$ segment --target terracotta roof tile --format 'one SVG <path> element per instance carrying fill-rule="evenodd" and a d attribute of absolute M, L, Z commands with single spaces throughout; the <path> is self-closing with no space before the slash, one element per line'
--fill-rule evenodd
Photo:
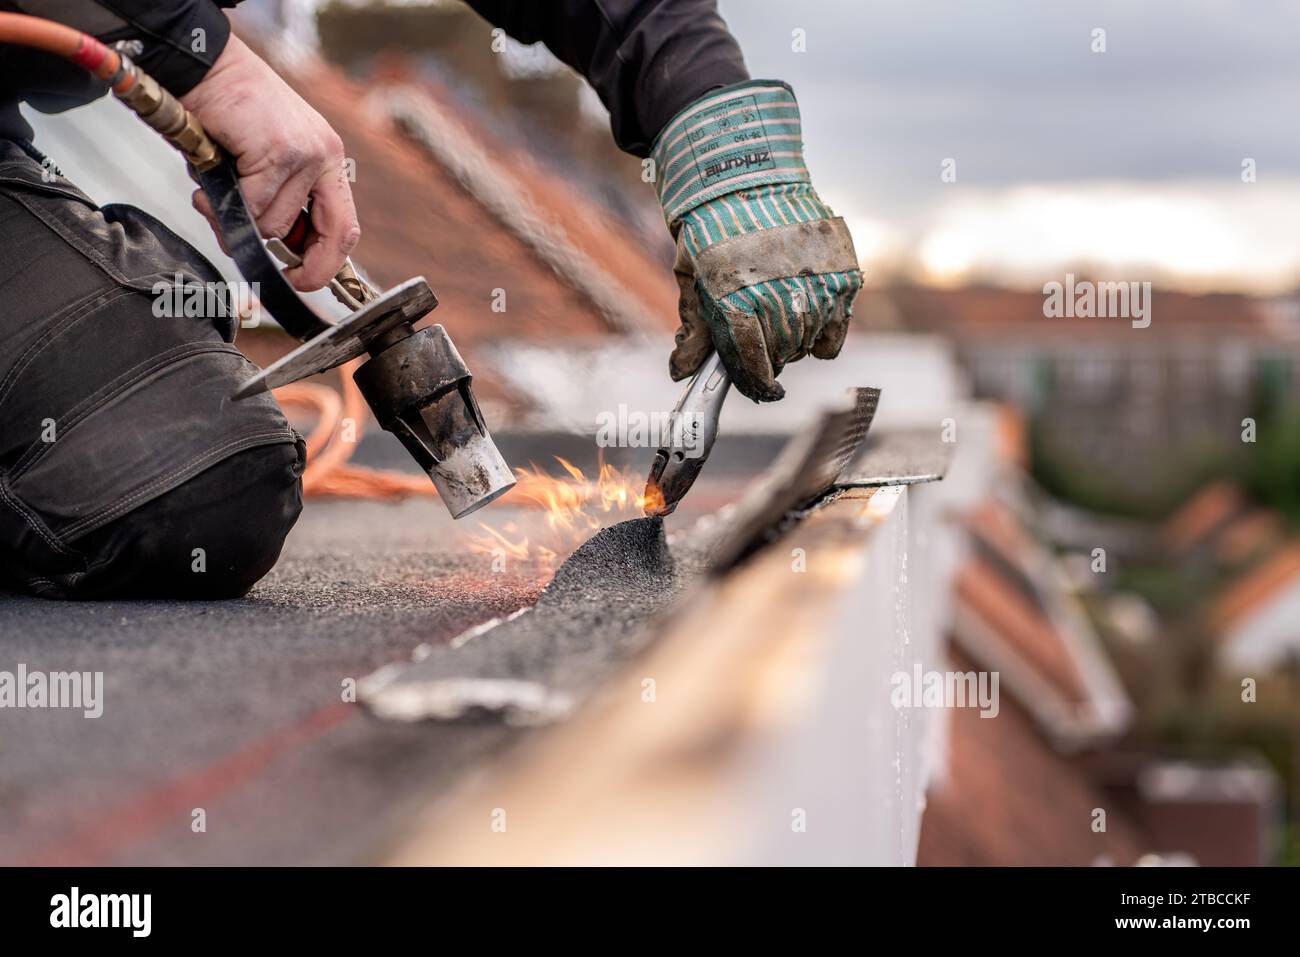
<path fill-rule="evenodd" d="M 672 244 L 666 226 L 648 238 L 628 229 L 625 223 L 564 179 L 552 175 L 525 150 L 500 140 L 446 89 L 416 75 L 400 57 L 387 56 L 377 70 L 385 83 L 395 85 L 413 85 L 455 116 L 466 130 L 497 157 L 501 166 L 508 169 L 517 184 L 528 193 L 542 215 L 563 230 L 572 243 L 639 299 L 666 332 L 676 330 L 677 287 L 671 273 Z M 659 205 L 649 185 L 644 185 L 643 202 L 657 210 Z"/>
<path fill-rule="evenodd" d="M 965 522 L 966 526 L 1000 554 L 1003 559 L 1023 571 L 1031 569 L 1035 561 L 1036 546 L 1016 516 L 1006 505 L 994 498 L 988 498 L 966 515 Z"/>
<path fill-rule="evenodd" d="M 365 97 L 371 90 L 329 65 L 314 61 L 288 76 L 291 82 L 338 131 L 356 170 L 353 191 L 364 235 L 354 258 L 379 282 L 388 285 L 416 275 L 425 275 L 441 301 L 432 319 L 445 325 L 459 344 L 509 337 L 540 340 L 605 338 L 611 334 L 610 326 L 585 297 L 565 283 L 418 145 L 375 114 Z M 669 269 L 611 222 L 599 207 L 560 183 L 552 183 L 519 156 L 503 154 L 503 165 L 534 198 L 541 213 L 559 222 L 571 241 L 659 317 L 666 341 L 675 324 L 676 289 Z M 506 290 L 506 311 L 492 311 L 493 290 Z M 488 137 L 466 113 L 457 113 L 474 136 Z M 447 95 L 429 85 L 427 91 L 447 107 Z"/>
<path fill-rule="evenodd" d="M 1256 508 L 1232 521 L 1219 532 L 1217 550 L 1219 559 L 1225 564 L 1232 565 L 1240 564 L 1274 549 L 1281 541 L 1285 534 L 1285 523 L 1281 514 L 1271 509 Z"/>
<path fill-rule="evenodd" d="M 921 829 L 917 864 L 925 866 L 1087 866 L 1106 856 L 1120 866 L 1133 863 L 1146 845 L 1140 829 L 1093 783 L 1083 766 L 1057 753 L 1047 744 L 1030 715 L 1009 695 L 1003 693 L 997 718 L 980 718 L 977 708 L 952 710 L 947 774 L 929 793 Z M 1107 808 L 1106 832 L 1091 831 L 1093 808 Z M 958 670 L 974 669 L 974 664 L 955 652 L 950 666 Z"/>
<path fill-rule="evenodd" d="M 1022 410 L 1010 404 L 1002 403 L 997 405 L 996 413 L 995 450 L 1000 461 L 1024 471 L 1028 471 L 1030 464 L 1028 426 L 1026 417 Z"/>
<path fill-rule="evenodd" d="M 1217 481 L 1204 486 L 1166 520 L 1161 529 L 1161 535 L 1167 547 L 1177 553 L 1185 552 L 1196 546 L 1240 512 L 1245 503 L 1243 494 L 1238 486 L 1228 481 Z"/>
<path fill-rule="evenodd" d="M 1293 541 L 1279 549 L 1273 556 L 1257 565 L 1236 580 L 1215 601 L 1210 612 L 1213 628 L 1224 629 L 1243 619 L 1288 586 L 1300 579 L 1300 542 Z"/>
<path fill-rule="evenodd" d="M 890 291 L 908 326 L 974 338 L 1023 337 L 1027 335 L 1058 336 L 1064 326 L 1073 338 L 1132 334 L 1132 327 L 1127 320 L 1086 318 L 1048 319 L 1043 314 L 1044 295 L 1040 291 L 982 287 L 947 289 L 918 286 L 902 286 Z M 1257 299 L 1237 294 L 1197 295 L 1155 288 L 1152 293 L 1152 322 L 1142 335 L 1198 335 L 1216 337 L 1249 334 L 1268 339 L 1278 339 Z"/>
<path fill-rule="evenodd" d="M 966 561 L 958 571 L 955 584 L 957 597 L 1005 644 L 1006 648 L 1031 667 L 1068 701 L 1078 703 L 1085 701 L 1088 694 L 1064 639 L 1047 616 L 991 562 L 977 557 Z"/>

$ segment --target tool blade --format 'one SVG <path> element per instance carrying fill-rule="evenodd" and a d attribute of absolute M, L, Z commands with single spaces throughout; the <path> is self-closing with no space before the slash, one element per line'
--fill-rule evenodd
<path fill-rule="evenodd" d="M 423 277 L 416 277 L 398 285 L 281 358 L 241 384 L 232 397 L 238 399 L 279 387 L 327 370 L 367 352 L 367 342 L 402 323 L 413 323 L 436 307 L 438 300 Z"/>
<path fill-rule="evenodd" d="M 697 479 L 716 441 L 720 413 L 730 386 L 730 381 L 718 355 L 715 351 L 706 360 L 683 392 L 668 420 L 669 444 L 658 449 L 647 479 L 643 511 L 648 516 L 665 516 L 672 513 Z"/>

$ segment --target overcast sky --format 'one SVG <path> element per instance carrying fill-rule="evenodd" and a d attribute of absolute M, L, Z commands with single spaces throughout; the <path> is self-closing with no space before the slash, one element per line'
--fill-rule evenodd
<path fill-rule="evenodd" d="M 1037 2 L 932 0 L 721 0 L 721 10 L 742 43 L 752 74 L 789 80 L 802 101 L 809 163 L 820 191 L 850 219 L 865 257 L 918 257 L 935 278 L 956 280 L 977 272 L 1033 284 L 1040 276 L 1074 265 L 1154 273 L 1194 285 L 1281 288 L 1300 281 L 1300 93 L 1300 4 L 1258 0 L 1248 4 L 1223 0 L 1106 0 Z M 941 163 L 956 159 L 957 183 L 940 182 Z M 1244 158 L 1255 159 L 1258 182 L 1242 184 Z M 792 30 L 806 30 L 807 53 L 791 51 Z M 1106 53 L 1092 52 L 1094 28 L 1105 29 Z"/>
<path fill-rule="evenodd" d="M 957 283 L 981 277 L 1033 288 L 1073 270 L 1110 278 L 1170 282 L 1194 289 L 1300 290 L 1300 2 L 1273 0 L 720 0 L 721 10 L 740 40 L 753 76 L 783 78 L 793 85 L 803 107 L 808 160 L 818 191 L 851 225 L 861 256 L 874 276 L 903 267 L 931 281 Z M 307 24 L 320 0 L 285 0 Z M 940 181 L 944 160 L 956 160 L 956 183 Z M 806 53 L 792 51 L 792 30 L 805 30 Z M 1242 161 L 1255 162 L 1257 182 L 1242 183 Z M 1091 52 L 1096 28 L 1105 29 L 1106 53 Z"/>

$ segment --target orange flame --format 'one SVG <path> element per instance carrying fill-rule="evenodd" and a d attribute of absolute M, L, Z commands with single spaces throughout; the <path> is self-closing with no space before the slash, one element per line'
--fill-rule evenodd
<path fill-rule="evenodd" d="M 481 522 L 482 534 L 471 536 L 468 547 L 478 552 L 537 566 L 542 570 L 549 571 L 599 529 L 623 520 L 643 516 L 647 504 L 662 504 L 662 496 L 654 489 L 648 498 L 644 491 L 645 479 L 601 461 L 595 479 L 589 478 L 579 468 L 560 456 L 553 457 L 567 475 L 554 477 L 531 463 L 528 468 L 516 468 L 517 484 L 511 495 L 519 504 L 540 509 L 546 521 L 529 535 L 512 521 L 498 529 Z"/>

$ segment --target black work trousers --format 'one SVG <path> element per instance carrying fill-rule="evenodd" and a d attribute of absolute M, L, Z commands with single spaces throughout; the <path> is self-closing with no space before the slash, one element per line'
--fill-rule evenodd
<path fill-rule="evenodd" d="M 52 176 L 30 145 L 0 139 L 0 584 L 55 598 L 177 597 L 218 598 L 242 595 L 273 566 L 301 508 L 302 442 L 269 394 L 234 402 L 228 396 L 254 369 L 233 345 L 238 320 L 228 315 L 187 316 L 156 308 L 159 296 L 176 283 L 219 283 L 222 277 L 204 257 L 160 222 L 132 206 L 97 206 L 61 176 Z"/>

